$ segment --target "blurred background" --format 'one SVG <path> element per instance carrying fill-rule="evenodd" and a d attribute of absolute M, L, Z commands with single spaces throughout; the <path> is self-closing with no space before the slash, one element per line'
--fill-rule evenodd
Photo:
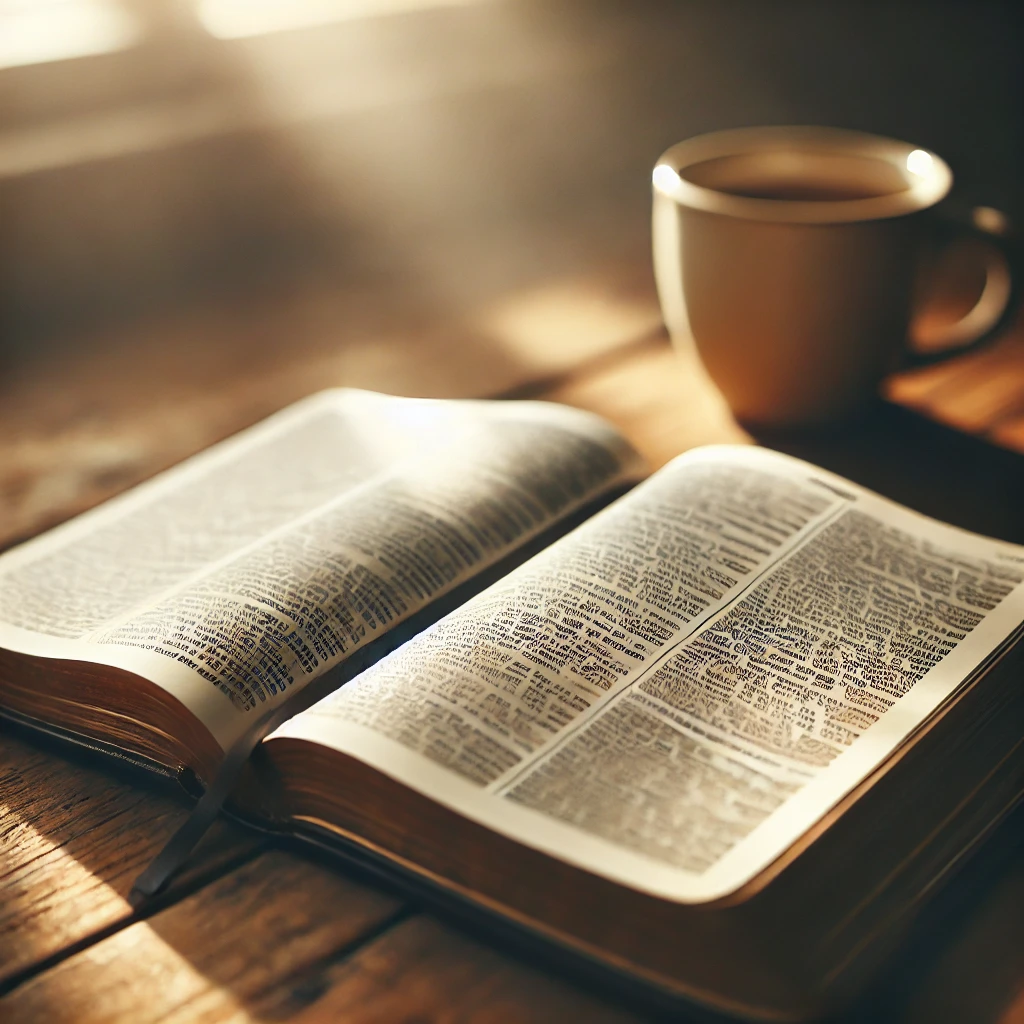
<path fill-rule="evenodd" d="M 655 333 L 660 325 L 649 260 L 649 171 L 662 150 L 685 136 L 731 126 L 778 123 L 831 124 L 896 136 L 938 151 L 954 168 L 961 197 L 1023 214 L 1022 41 L 1016 7 L 1005 3 L 627 2 L 541 0 L 0 0 L 0 444 L 1 546 L 133 482 L 310 391 L 337 383 L 438 396 L 506 394 Z M 1002 443 L 1024 439 L 1023 369 L 996 430 Z"/>

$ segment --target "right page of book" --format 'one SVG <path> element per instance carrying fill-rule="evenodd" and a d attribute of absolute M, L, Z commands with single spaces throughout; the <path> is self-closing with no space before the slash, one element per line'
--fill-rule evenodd
<path fill-rule="evenodd" d="M 293 719 L 272 736 L 297 737 L 336 748 L 504 835 L 637 889 L 681 901 L 704 901 L 733 892 L 767 866 L 915 731 L 1024 621 L 1024 549 L 964 532 L 921 516 L 808 464 L 760 449 L 720 446 L 683 455 L 624 498 L 411 641 L 350 685 Z"/>

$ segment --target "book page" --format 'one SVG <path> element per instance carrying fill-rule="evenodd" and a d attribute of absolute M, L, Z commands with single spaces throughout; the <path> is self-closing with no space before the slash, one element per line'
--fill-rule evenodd
<path fill-rule="evenodd" d="M 315 396 L 0 559 L 0 646 L 23 653 L 86 660 L 125 668 L 161 685 L 189 707 L 227 749 L 261 715 L 357 649 L 608 489 L 637 475 L 639 459 L 612 428 L 592 415 L 542 403 L 449 402 L 397 398 L 356 391 L 335 391 Z"/>
<path fill-rule="evenodd" d="M 681 901 L 708 900 L 734 891 L 774 860 L 919 726 L 1024 619 L 1024 550 L 936 523 L 797 460 L 753 448 L 716 448 L 690 452 L 348 685 L 273 733 L 334 746 L 498 832 L 637 889 Z"/>

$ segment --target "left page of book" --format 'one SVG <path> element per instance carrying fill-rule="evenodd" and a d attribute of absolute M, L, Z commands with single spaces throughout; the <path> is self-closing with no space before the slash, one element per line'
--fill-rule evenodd
<path fill-rule="evenodd" d="M 568 515 L 640 474 L 640 460 L 620 435 L 596 416 L 549 404 L 403 399 L 350 389 L 315 395 L 0 558 L 0 647 L 27 655 L 92 662 L 127 670 L 158 685 L 184 704 L 227 750 L 263 714 L 355 651 Z"/>

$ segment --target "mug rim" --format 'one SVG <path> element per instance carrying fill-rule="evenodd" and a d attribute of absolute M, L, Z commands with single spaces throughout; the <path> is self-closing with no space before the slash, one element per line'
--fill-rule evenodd
<path fill-rule="evenodd" d="M 865 221 L 894 218 L 925 210 L 942 200 L 949 193 L 954 176 L 945 161 L 935 153 L 914 144 L 882 136 L 843 129 L 812 126 L 773 126 L 732 129 L 699 135 L 676 144 L 664 152 L 654 167 L 652 182 L 654 191 L 688 208 L 750 220 L 772 221 L 781 223 L 820 224 Z M 906 189 L 875 196 L 847 199 L 768 199 L 737 195 L 692 182 L 680 173 L 695 165 L 713 159 L 782 149 L 820 155 L 847 155 L 883 161 L 896 168 L 910 182 Z"/>

